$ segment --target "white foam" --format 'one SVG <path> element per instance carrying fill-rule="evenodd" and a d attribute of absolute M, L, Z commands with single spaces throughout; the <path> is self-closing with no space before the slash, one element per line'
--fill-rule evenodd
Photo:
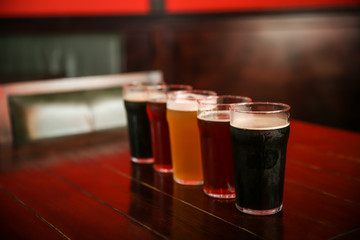
<path fill-rule="evenodd" d="M 231 117 L 230 125 L 237 128 L 253 130 L 270 130 L 282 128 L 289 126 L 288 115 L 283 113 L 275 114 L 252 114 L 236 113 L 235 112 L 236 117 L 233 115 Z"/>
<path fill-rule="evenodd" d="M 162 103 L 166 102 L 166 93 L 158 92 L 148 92 L 148 101 L 151 102 L 162 102 Z"/>
<path fill-rule="evenodd" d="M 144 92 L 131 92 L 124 94 L 124 100 L 128 101 L 137 102 L 142 102 L 147 101 L 147 95 L 146 91 Z"/>
<path fill-rule="evenodd" d="M 206 96 L 198 94 L 190 93 L 185 93 L 187 94 L 182 94 L 175 99 L 168 99 L 167 102 L 167 108 L 172 110 L 185 111 L 196 111 L 198 110 L 198 106 L 197 99 L 200 99 L 205 98 L 210 96 Z"/>
<path fill-rule="evenodd" d="M 222 111 L 216 111 L 202 112 L 196 117 L 199 119 L 206 121 L 223 122 L 229 122 L 230 120 L 230 111 L 228 110 L 224 110 Z"/>
<path fill-rule="evenodd" d="M 167 104 L 167 108 L 172 110 L 185 111 L 197 111 L 198 105 L 197 107 L 197 103 L 198 102 L 189 100 L 183 99 L 178 99 L 170 101 L 168 99 Z"/>

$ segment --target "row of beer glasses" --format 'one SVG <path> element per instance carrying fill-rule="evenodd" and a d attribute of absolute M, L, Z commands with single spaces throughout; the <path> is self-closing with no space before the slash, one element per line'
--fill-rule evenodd
<path fill-rule="evenodd" d="M 154 170 L 161 172 L 173 172 L 174 181 L 180 184 L 191 185 L 203 185 L 204 192 L 209 196 L 217 198 L 236 198 L 236 209 L 249 214 L 262 215 L 274 214 L 282 209 L 282 199 L 285 167 L 286 147 L 289 134 L 289 112 L 290 108 L 287 104 L 252 102 L 251 98 L 239 96 L 216 96 L 215 92 L 204 90 L 194 90 L 188 85 L 161 85 L 131 84 L 124 87 L 124 98 L 127 115 L 131 154 L 131 160 L 136 163 L 154 163 Z"/>

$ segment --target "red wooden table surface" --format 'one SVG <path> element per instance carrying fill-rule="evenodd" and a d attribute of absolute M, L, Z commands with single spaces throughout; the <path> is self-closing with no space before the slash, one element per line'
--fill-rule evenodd
<path fill-rule="evenodd" d="M 151 165 L 143 165 L 130 163 L 126 128 L 70 137 L 58 138 L 14 147 L 0 148 L 0 239 L 246 239 L 360 239 L 360 134 L 292 120 L 286 167 L 284 198 L 284 208 L 282 212 L 271 216 L 251 216 L 238 212 L 234 205 L 234 200 L 219 200 L 208 197 L 202 192 L 201 186 L 184 186 L 174 183 L 171 174 L 162 174 L 154 172 Z"/>

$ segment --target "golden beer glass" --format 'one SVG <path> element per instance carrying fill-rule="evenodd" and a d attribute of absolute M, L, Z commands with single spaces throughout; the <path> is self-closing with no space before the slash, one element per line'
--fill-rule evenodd
<path fill-rule="evenodd" d="M 197 121 L 197 115 L 198 105 L 197 100 L 217 95 L 214 91 L 196 90 L 192 90 L 190 91 L 177 91 L 168 93 L 167 100 L 167 119 L 169 127 L 171 151 L 172 162 L 173 166 L 173 178 L 177 183 L 187 185 L 199 185 L 203 184 L 203 178 L 201 156 L 200 136 Z"/>

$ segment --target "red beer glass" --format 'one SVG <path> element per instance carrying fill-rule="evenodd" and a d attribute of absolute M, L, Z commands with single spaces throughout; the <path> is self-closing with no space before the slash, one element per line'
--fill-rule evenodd
<path fill-rule="evenodd" d="M 232 148 L 230 136 L 230 106 L 236 103 L 249 102 L 252 100 L 247 97 L 226 95 L 224 96 L 219 96 L 209 99 L 204 99 L 198 100 L 198 113 L 197 117 L 200 134 L 203 175 L 204 180 L 203 191 L 209 196 L 217 198 L 235 198 L 234 174 L 233 169 L 233 163 Z"/>
<path fill-rule="evenodd" d="M 153 167 L 156 171 L 161 172 L 172 172 L 172 165 L 169 134 L 169 129 L 166 117 L 166 99 L 167 93 L 171 91 L 184 90 L 191 90 L 193 86 L 187 85 L 168 84 L 170 85 L 166 85 L 152 86 L 147 88 L 148 97 L 147 104 L 147 112 L 149 117 L 150 123 L 152 146 L 154 161 Z"/>

